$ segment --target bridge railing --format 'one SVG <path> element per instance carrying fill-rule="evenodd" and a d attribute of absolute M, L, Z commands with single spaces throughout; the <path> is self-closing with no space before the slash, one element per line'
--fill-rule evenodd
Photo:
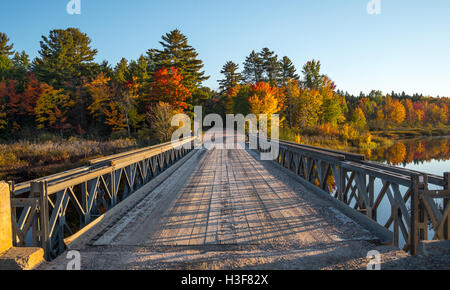
<path fill-rule="evenodd" d="M 448 240 L 450 236 L 450 173 L 444 173 L 443 176 L 439 176 L 370 161 L 366 161 L 364 155 L 356 154 L 310 146 L 279 140 L 265 139 L 279 144 L 279 151 L 275 161 L 284 167 L 294 172 L 303 179 L 371 219 L 379 223 L 392 232 L 392 241 L 395 246 L 402 245 L 404 250 L 416 255 L 419 240 Z M 383 222 L 380 217 L 380 209 L 382 204 L 389 207 L 388 215 Z M 258 137 L 258 151 L 265 151 L 260 148 L 269 148 L 265 145 L 260 147 L 260 142 L 266 142 Z"/>
<path fill-rule="evenodd" d="M 65 249 L 64 239 L 80 230 L 133 193 L 192 150 L 196 137 L 182 139 L 177 142 L 170 142 L 94 160 L 87 166 L 16 185 L 11 184 L 12 199 L 11 197 L 12 215 L 13 240 L 14 246 L 35 246 L 44 248 L 46 259 L 51 259 L 55 257 Z"/>

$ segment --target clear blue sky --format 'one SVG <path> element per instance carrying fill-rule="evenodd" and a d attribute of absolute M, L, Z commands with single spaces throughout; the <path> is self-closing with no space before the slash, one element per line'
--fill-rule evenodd
<path fill-rule="evenodd" d="M 122 57 L 135 60 L 149 48 L 159 48 L 160 36 L 176 27 L 188 36 L 191 45 L 195 47 L 205 64 L 205 70 L 212 78 L 203 84 L 216 89 L 222 65 L 229 60 L 239 63 L 242 69 L 242 62 L 251 51 L 268 47 L 281 57 L 286 55 L 291 58 L 299 71 L 307 60 L 315 58 L 322 62 L 324 72 L 334 80 L 339 88 L 355 94 L 373 89 L 380 89 L 386 93 L 392 90 L 410 93 L 419 92 L 424 94 L 450 96 L 450 0 L 381 0 L 381 15 L 369 15 L 365 9 L 369 0 L 141 0 L 81 0 L 82 6 L 81 15 L 67 15 L 66 8 L 67 0 L 2 0 L 0 6 L 0 31 L 7 33 L 15 45 L 15 50 L 24 50 L 34 58 L 37 54 L 41 36 L 56 28 L 78 27 L 92 38 L 94 47 L 98 49 L 97 61 L 105 59 L 114 64 Z"/>

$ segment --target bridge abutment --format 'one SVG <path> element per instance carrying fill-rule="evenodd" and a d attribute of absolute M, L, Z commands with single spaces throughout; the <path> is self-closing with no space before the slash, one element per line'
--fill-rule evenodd
<path fill-rule="evenodd" d="M 11 208 L 10 195 L 9 184 L 4 182 L 0 182 L 0 255 L 9 249 L 13 246 L 12 239 L 12 234 L 11 213 Z"/>

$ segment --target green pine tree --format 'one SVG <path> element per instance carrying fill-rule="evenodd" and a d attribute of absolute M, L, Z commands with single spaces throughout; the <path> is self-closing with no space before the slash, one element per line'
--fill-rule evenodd
<path fill-rule="evenodd" d="M 306 88 L 313 89 L 318 89 L 321 87 L 324 77 L 325 76 L 320 73 L 321 65 L 320 61 L 319 61 L 311 60 L 313 61 L 309 61 L 304 65 L 302 73 L 303 73 L 303 84 Z"/>
<path fill-rule="evenodd" d="M 4 56 L 9 57 L 14 54 L 13 47 L 14 46 L 12 43 L 8 45 L 8 44 L 10 41 L 10 40 L 6 34 L 1 32 L 0 33 L 0 56 Z"/>
<path fill-rule="evenodd" d="M 202 70 L 204 66 L 202 60 L 198 60 L 198 54 L 194 48 L 188 44 L 188 40 L 186 36 L 181 33 L 178 29 L 176 29 L 162 36 L 162 41 L 159 41 L 163 48 L 162 50 L 150 49 L 147 54 L 149 59 L 149 66 L 153 73 L 158 70 L 164 67 L 168 68 L 173 67 L 178 69 L 178 71 L 183 77 L 182 83 L 188 90 L 192 91 L 196 88 L 200 87 L 202 82 L 210 78 L 209 76 L 205 76 L 205 72 Z"/>
<path fill-rule="evenodd" d="M 296 74 L 296 69 L 294 65 L 290 59 L 286 56 L 284 56 L 280 63 L 281 69 L 281 81 L 283 85 L 286 85 L 289 80 L 299 80 L 299 76 L 300 75 Z"/>
<path fill-rule="evenodd" d="M 261 59 L 259 54 L 254 51 L 251 52 L 251 53 L 246 59 L 244 63 L 243 79 L 244 79 L 246 83 L 254 83 L 258 82 L 263 81 L 263 64 L 262 59 Z"/>
<path fill-rule="evenodd" d="M 0 32 L 0 80 L 4 80 L 10 77 L 11 71 L 13 64 L 10 58 L 10 56 L 14 54 L 13 48 L 13 44 L 7 44 L 11 41 L 10 40 L 5 33 Z"/>
<path fill-rule="evenodd" d="M 264 47 L 260 53 L 260 57 L 262 60 L 263 67 L 264 73 L 264 81 L 269 82 L 272 86 L 276 86 L 278 83 L 281 77 L 281 66 L 277 56 L 274 51 L 270 51 L 270 49 Z"/>
<path fill-rule="evenodd" d="M 50 31 L 49 36 L 42 36 L 42 40 L 40 43 L 41 48 L 39 52 L 40 57 L 36 58 L 33 64 L 33 68 L 40 80 L 49 84 L 57 88 L 64 88 L 69 90 L 73 90 L 82 84 L 82 77 L 92 77 L 95 71 L 97 65 L 93 62 L 94 58 L 97 53 L 96 49 L 91 48 L 91 40 L 87 35 L 76 28 L 70 28 L 63 30 L 59 29 Z"/>
<path fill-rule="evenodd" d="M 129 70 L 128 61 L 124 58 L 122 58 L 119 62 L 114 69 L 113 78 L 113 79 L 116 83 L 121 84 L 125 83 L 131 80 L 131 75 Z"/>
<path fill-rule="evenodd" d="M 218 81 L 220 85 L 220 88 L 222 92 L 226 91 L 229 89 L 238 85 L 242 78 L 242 74 L 238 72 L 239 66 L 239 65 L 231 61 L 228 61 L 223 67 L 221 71 L 221 72 L 224 76 L 224 79 Z"/>

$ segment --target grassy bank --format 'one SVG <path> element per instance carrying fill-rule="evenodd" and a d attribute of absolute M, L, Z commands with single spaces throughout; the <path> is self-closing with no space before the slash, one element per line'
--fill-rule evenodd
<path fill-rule="evenodd" d="M 382 130 L 372 131 L 365 133 L 356 134 L 353 132 L 348 133 L 347 128 L 341 128 L 324 132 L 316 129 L 316 132 L 307 129 L 304 134 L 299 134 L 289 129 L 284 128 L 280 130 L 280 138 L 284 140 L 315 146 L 353 152 L 364 153 L 369 150 L 391 146 L 398 140 L 413 139 L 442 136 L 450 136 L 450 125 L 436 128 L 409 128 L 405 127 L 399 128 L 390 128 Z"/>
<path fill-rule="evenodd" d="M 402 139 L 411 138 L 429 137 L 434 136 L 450 136 L 450 126 L 442 126 L 444 127 L 432 128 L 406 128 L 386 129 L 382 130 L 372 131 L 372 135 L 377 136 L 388 138 Z"/>
<path fill-rule="evenodd" d="M 73 137 L 68 139 L 51 140 L 43 142 L 38 142 L 22 141 L 9 144 L 0 144 L 0 180 L 13 181 L 17 183 L 56 173 L 84 165 L 90 159 L 105 156 L 130 150 L 138 147 L 137 141 L 132 139 L 123 139 L 103 141 L 98 141 L 79 139 Z"/>

